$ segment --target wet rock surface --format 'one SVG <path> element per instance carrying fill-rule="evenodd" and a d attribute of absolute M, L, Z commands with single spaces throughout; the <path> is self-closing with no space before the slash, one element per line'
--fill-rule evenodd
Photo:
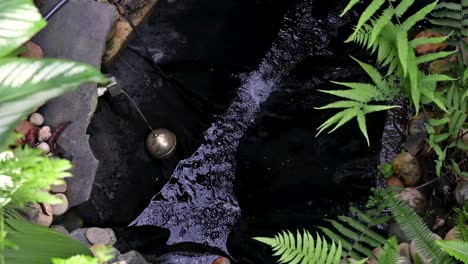
<path fill-rule="evenodd" d="M 106 38 L 116 17 L 116 12 L 114 7 L 108 4 L 85 0 L 77 0 L 68 2 L 49 22 L 48 26 L 35 37 L 34 41 L 42 47 L 45 57 L 69 59 L 86 63 L 100 68 L 102 57 L 105 51 Z M 97 101 L 96 84 L 82 85 L 75 91 L 50 101 L 41 111 L 50 126 L 55 127 L 66 121 L 72 121 L 71 125 L 65 130 L 57 142 L 65 154 L 65 158 L 71 160 L 74 166 L 72 170 L 74 177 L 68 178 L 69 188 L 66 194 L 69 200 L 70 206 L 75 206 L 88 200 L 98 164 L 90 148 L 88 140 L 87 129 L 96 106 Z M 47 12 L 58 0 L 47 1 L 41 11 Z"/>

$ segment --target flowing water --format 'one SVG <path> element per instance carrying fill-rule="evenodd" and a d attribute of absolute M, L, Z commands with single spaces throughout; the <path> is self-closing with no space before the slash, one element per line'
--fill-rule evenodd
<path fill-rule="evenodd" d="M 172 179 L 153 200 L 143 212 L 131 225 L 154 225 L 168 228 L 172 232 L 168 243 L 193 242 L 207 245 L 227 251 L 226 246 L 227 239 L 232 227 L 239 219 L 241 212 L 235 196 L 234 186 L 236 167 L 236 152 L 241 138 L 254 121 L 260 108 L 260 104 L 266 100 L 279 80 L 286 75 L 291 68 L 309 53 L 308 45 L 312 40 L 311 32 L 313 24 L 311 19 L 312 5 L 309 0 L 305 0 L 286 16 L 277 38 L 257 70 L 245 76 L 235 98 L 227 110 L 206 132 L 204 137 L 206 141 L 191 157 L 180 162 L 173 173 Z"/>

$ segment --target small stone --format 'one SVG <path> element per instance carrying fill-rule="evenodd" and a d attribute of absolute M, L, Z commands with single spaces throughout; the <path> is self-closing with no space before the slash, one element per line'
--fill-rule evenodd
<path fill-rule="evenodd" d="M 29 210 L 25 212 L 25 218 L 29 220 L 30 222 L 38 224 L 44 226 L 48 227 L 52 224 L 53 220 L 53 210 L 51 205 L 49 204 L 38 204 L 36 203 L 31 206 L 31 209 L 33 210 Z"/>
<path fill-rule="evenodd" d="M 48 126 L 43 126 L 39 131 L 38 136 L 38 140 L 39 142 L 43 142 L 49 140 L 52 134 L 51 132 L 51 128 Z"/>
<path fill-rule="evenodd" d="M 51 188 L 51 192 L 54 193 L 65 193 L 67 190 L 67 184 L 65 181 L 63 184 L 57 185 L 53 185 Z"/>
<path fill-rule="evenodd" d="M 462 136 L 463 134 L 462 138 L 462 142 L 465 144 L 468 144 L 468 129 L 462 129 Z"/>
<path fill-rule="evenodd" d="M 411 241 L 410 246 L 410 252 L 412 259 L 415 259 L 416 255 L 419 255 L 423 261 L 423 263 L 427 264 L 432 263 L 431 260 L 422 254 L 421 254 L 419 249 L 417 247 L 414 241 Z M 432 233 L 433 236 L 435 240 L 442 240 L 442 238 L 438 235 L 434 233 Z"/>
<path fill-rule="evenodd" d="M 29 58 L 35 58 L 40 59 L 44 57 L 42 48 L 38 45 L 31 41 L 28 41 L 23 45 L 26 50 L 20 54 L 20 57 Z"/>
<path fill-rule="evenodd" d="M 398 259 L 398 264 L 412 264 L 412 263 L 409 257 L 401 256 Z"/>
<path fill-rule="evenodd" d="M 88 247 L 92 245 L 87 239 L 85 233 L 86 235 L 87 228 L 78 228 L 70 233 L 70 236 L 79 241 Z"/>
<path fill-rule="evenodd" d="M 93 227 L 94 228 L 89 228 L 86 232 L 86 237 L 91 244 L 101 244 L 108 245 L 113 240 L 109 231 L 105 229 Z"/>
<path fill-rule="evenodd" d="M 41 150 L 45 153 L 43 154 L 47 154 L 50 153 L 50 149 L 51 151 L 49 144 L 45 143 L 46 142 L 43 142 L 39 143 L 36 147 L 36 148 Z"/>
<path fill-rule="evenodd" d="M 447 232 L 446 237 L 445 235 L 445 240 L 459 240 L 458 235 L 459 237 L 460 233 L 457 227 L 455 227 L 453 228 Z"/>
<path fill-rule="evenodd" d="M 213 264 L 230 264 L 230 260 L 228 258 L 224 257 L 219 257 L 215 259 L 212 263 Z"/>
<path fill-rule="evenodd" d="M 404 186 L 403 182 L 399 179 L 396 177 L 392 176 L 387 179 L 387 187 L 392 188 L 403 188 Z"/>
<path fill-rule="evenodd" d="M 420 45 L 415 48 L 416 54 L 421 55 L 434 52 L 443 50 L 447 48 L 447 44 L 443 43 L 437 43 L 433 44 L 426 44 Z M 444 35 L 440 33 L 432 31 L 432 30 L 427 29 L 422 31 L 414 37 L 417 38 L 426 38 L 443 37 Z"/>
<path fill-rule="evenodd" d="M 373 255 L 378 258 L 380 256 L 382 248 L 381 250 L 380 246 L 379 248 L 374 248 L 372 251 Z M 373 258 L 369 258 L 367 263 L 370 264 L 379 264 L 378 260 Z"/>
<path fill-rule="evenodd" d="M 66 228 L 60 225 L 52 225 L 50 228 L 54 229 L 56 231 L 64 234 L 69 235 L 69 233 L 67 229 L 64 229 Z"/>
<path fill-rule="evenodd" d="M 399 255 L 403 257 L 405 257 L 409 259 L 410 259 L 411 255 L 410 254 L 410 244 L 405 242 L 404 243 L 400 243 L 399 246 Z"/>
<path fill-rule="evenodd" d="M 54 215 L 58 216 L 63 214 L 68 210 L 68 206 L 69 206 L 67 197 L 63 194 L 62 193 L 58 193 L 53 195 L 55 196 L 55 197 L 60 199 L 64 202 L 61 204 L 57 204 L 53 205 Z"/>
<path fill-rule="evenodd" d="M 401 191 L 399 195 L 402 200 L 407 202 L 410 207 L 413 208 L 414 211 L 419 214 L 423 213 L 425 208 L 426 208 L 427 204 L 426 198 L 424 196 L 419 190 L 412 188 L 406 188 L 405 190 Z"/>
<path fill-rule="evenodd" d="M 406 186 L 412 186 L 416 184 L 420 179 L 422 174 L 420 165 L 418 160 L 407 152 L 404 152 L 397 155 L 393 161 L 392 164 L 394 172 L 401 178 Z"/>
<path fill-rule="evenodd" d="M 120 261 L 124 261 L 128 264 L 148 264 L 148 263 L 141 254 L 136 251 L 133 250 L 121 255 L 117 258 Z"/>
<path fill-rule="evenodd" d="M 41 126 L 44 122 L 44 116 L 43 118 L 42 114 L 38 113 L 34 113 L 29 117 L 29 121 L 34 125 L 37 126 Z"/>
<path fill-rule="evenodd" d="M 463 179 L 459 181 L 455 189 L 455 196 L 457 203 L 461 206 L 463 206 L 468 200 L 468 180 Z"/>
<path fill-rule="evenodd" d="M 398 240 L 400 242 L 409 242 L 409 240 L 402 230 L 398 222 L 392 222 L 394 223 L 390 224 L 388 231 L 389 232 L 389 236 L 395 236 Z"/>
<path fill-rule="evenodd" d="M 107 230 L 109 232 L 111 239 L 109 243 L 107 244 L 110 245 L 114 245 L 117 241 L 117 240 L 116 236 L 114 232 L 111 228 L 107 228 L 104 230 Z"/>
<path fill-rule="evenodd" d="M 431 115 L 424 112 L 419 112 L 410 122 L 410 123 L 408 127 L 408 134 L 411 135 L 415 135 L 419 133 L 423 133 L 424 135 L 428 132 L 426 130 L 425 125 L 428 121 L 428 120 Z"/>

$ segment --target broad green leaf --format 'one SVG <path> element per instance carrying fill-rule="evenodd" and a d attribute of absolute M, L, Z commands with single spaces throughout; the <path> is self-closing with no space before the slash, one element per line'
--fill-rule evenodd
<path fill-rule="evenodd" d="M 3 146 L 10 133 L 17 122 L 23 117 L 30 113 L 33 108 L 42 104 L 48 100 L 63 94 L 75 88 L 79 85 L 86 82 L 106 82 L 107 80 L 98 70 L 90 66 L 79 63 L 60 60 L 48 59 L 34 60 L 36 59 L 0 59 L 0 146 Z"/>
<path fill-rule="evenodd" d="M 14 51 L 27 41 L 45 26 L 46 22 L 41 15 L 31 0 L 0 0 L 0 58 Z"/>
<path fill-rule="evenodd" d="M 464 81 L 468 80 L 468 67 L 466 68 L 465 68 L 463 76 L 463 81 Z"/>
<path fill-rule="evenodd" d="M 376 68 L 369 64 L 362 62 L 357 59 L 353 57 L 351 58 L 356 61 L 366 72 L 376 85 L 377 85 L 382 89 L 386 88 L 388 87 L 384 87 L 384 80 L 382 76 L 378 71 Z"/>
<path fill-rule="evenodd" d="M 366 114 L 374 112 L 383 111 L 384 111 L 395 108 L 400 108 L 400 106 L 394 105 L 390 106 L 384 105 L 367 105 L 363 107 L 363 112 Z"/>
<path fill-rule="evenodd" d="M 419 46 L 419 45 L 430 44 L 436 44 L 444 42 L 450 37 L 448 36 L 444 36 L 442 37 L 423 38 L 418 38 L 414 39 L 409 42 L 410 46 L 410 47 L 415 48 Z"/>
<path fill-rule="evenodd" d="M 424 19 L 436 6 L 438 1 L 434 1 L 434 2 L 428 5 L 427 5 L 411 16 L 403 22 L 402 27 L 407 31 L 408 31 L 418 22 Z"/>
<path fill-rule="evenodd" d="M 329 134 L 333 132 L 340 127 L 348 122 L 355 117 L 359 111 L 358 109 L 354 108 L 349 108 L 345 110 L 343 110 L 344 114 L 342 118 L 341 119 L 332 130 L 328 132 Z"/>
<path fill-rule="evenodd" d="M 393 8 L 387 8 L 387 9 L 383 11 L 382 15 L 374 22 L 373 27 L 371 38 L 368 44 L 368 48 L 370 48 L 374 43 L 381 32 L 386 25 L 390 22 L 395 12 Z"/>
<path fill-rule="evenodd" d="M 437 59 L 444 58 L 458 52 L 457 50 L 453 51 L 444 51 L 433 53 L 428 54 L 416 57 L 416 63 L 419 64 L 433 61 Z"/>
<path fill-rule="evenodd" d="M 315 109 L 319 110 L 335 108 L 343 108 L 358 107 L 362 104 L 356 101 L 336 101 L 336 102 L 328 104 L 324 106 L 320 107 L 315 107 Z"/>
<path fill-rule="evenodd" d="M 414 2 L 414 0 L 404 0 L 406 1 L 401 1 L 395 9 L 397 16 L 402 16 L 409 8 Z"/>
<path fill-rule="evenodd" d="M 449 117 L 445 117 L 441 119 L 432 119 L 432 118 L 428 120 L 428 123 L 432 126 L 438 126 L 446 124 L 450 122 L 450 118 Z"/>
<path fill-rule="evenodd" d="M 37 264 L 50 264 L 52 258 L 68 258 L 78 254 L 91 256 L 92 255 L 89 249 L 80 242 L 66 235 L 45 227 L 23 221 L 5 219 L 6 223 L 7 239 L 13 243 L 18 247 L 18 250 L 8 248 L 4 250 L 5 262 L 11 264 L 28 264 L 32 263 Z"/>
<path fill-rule="evenodd" d="M 403 71 L 405 77 L 406 76 L 408 67 L 408 42 L 407 31 L 402 28 L 401 27 L 398 31 L 396 36 L 397 40 L 397 44 L 398 54 Z"/>
<path fill-rule="evenodd" d="M 350 1 L 343 11 L 340 15 L 341 16 L 343 16 L 358 3 L 359 3 L 359 0 L 350 0 Z"/>

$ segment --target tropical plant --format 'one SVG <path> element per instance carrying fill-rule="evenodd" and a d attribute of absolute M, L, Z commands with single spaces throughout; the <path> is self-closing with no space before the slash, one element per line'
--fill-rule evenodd
<path fill-rule="evenodd" d="M 15 57 L 22 49 L 21 45 L 46 26 L 46 22 L 33 4 L 32 0 L 1 0 L 0 5 L 0 24 L 2 28 L 0 32 L 0 263 L 49 263 L 53 257 L 69 258 L 76 254 L 92 255 L 90 251 L 78 242 L 55 231 L 17 219 L 16 209 L 33 202 L 42 202 L 55 203 L 59 201 L 45 191 L 53 184 L 59 184 L 63 182 L 63 178 L 71 175 L 67 171 L 71 166 L 69 161 L 59 159 L 55 160 L 50 160 L 38 151 L 27 148 L 17 148 L 11 151 L 8 147 L 14 138 L 11 132 L 20 119 L 28 115 L 33 108 L 41 105 L 48 100 L 69 91 L 86 82 L 107 82 L 106 78 L 95 68 L 81 63 L 54 59 L 28 59 Z"/>
<path fill-rule="evenodd" d="M 274 238 L 264 237 L 255 237 L 254 239 L 272 247 L 273 251 L 275 251 L 274 256 L 281 256 L 278 263 L 289 263 L 293 264 L 300 263 L 307 263 L 314 264 L 312 263 L 331 264 L 339 264 L 342 257 L 342 248 L 340 243 L 337 244 L 332 240 L 331 246 L 324 238 L 317 235 L 317 239 L 314 239 L 313 237 L 308 231 L 304 230 L 302 235 L 298 230 L 296 237 L 289 231 L 284 231 L 278 234 Z"/>
<path fill-rule="evenodd" d="M 372 252 L 372 248 L 381 247 L 387 242 L 385 238 L 372 230 L 377 226 L 385 223 L 392 218 L 389 216 L 382 215 L 382 213 L 385 208 L 383 205 L 375 208 L 369 209 L 365 212 L 355 207 L 350 207 L 350 212 L 355 218 L 347 216 L 337 216 L 340 221 L 332 220 L 327 220 L 330 222 L 334 229 L 323 227 L 319 228 L 330 238 L 341 243 L 344 249 L 343 258 L 351 257 L 355 259 L 360 259 L 364 257 L 371 257 L 376 259 Z"/>
<path fill-rule="evenodd" d="M 410 98 L 415 109 L 419 111 L 421 103 L 428 104 L 434 104 L 442 110 L 447 111 L 442 95 L 436 89 L 438 82 L 454 80 L 449 76 L 442 74 L 428 74 L 420 69 L 420 65 L 451 55 L 456 51 L 443 51 L 417 56 L 414 49 L 420 45 L 427 44 L 442 43 L 449 37 L 418 38 L 410 41 L 407 34 L 418 22 L 422 20 L 436 7 L 437 1 L 430 4 L 403 20 L 403 16 L 414 3 L 414 0 L 402 0 L 395 7 L 393 1 L 373 0 L 362 13 L 352 34 L 346 42 L 354 42 L 367 49 L 373 54 L 377 54 L 377 62 L 379 67 L 388 67 L 387 74 L 383 77 L 377 69 L 368 64 L 357 61 L 372 80 L 374 84 L 364 83 L 337 83 L 352 88 L 347 90 L 327 91 L 326 92 L 349 100 L 332 103 L 317 109 L 346 108 L 327 120 L 318 129 L 319 133 L 335 124 L 331 132 L 343 125 L 355 117 L 357 118 L 360 129 L 369 144 L 365 117 L 368 113 L 387 110 L 397 106 L 388 105 L 388 102 L 399 96 Z M 346 13 L 360 1 L 351 0 L 342 15 Z M 380 102 L 376 105 L 370 103 Z M 382 13 L 377 13 L 380 9 Z"/>
<path fill-rule="evenodd" d="M 379 263 L 398 263 L 399 257 L 399 251 L 397 238 L 393 237 L 389 239 L 388 239 L 381 251 L 379 256 L 378 259 Z"/>
<path fill-rule="evenodd" d="M 464 263 L 468 263 L 468 242 L 455 240 L 452 241 L 449 240 L 445 241 L 436 241 L 437 245 L 444 251 L 451 256 L 460 261 Z"/>

